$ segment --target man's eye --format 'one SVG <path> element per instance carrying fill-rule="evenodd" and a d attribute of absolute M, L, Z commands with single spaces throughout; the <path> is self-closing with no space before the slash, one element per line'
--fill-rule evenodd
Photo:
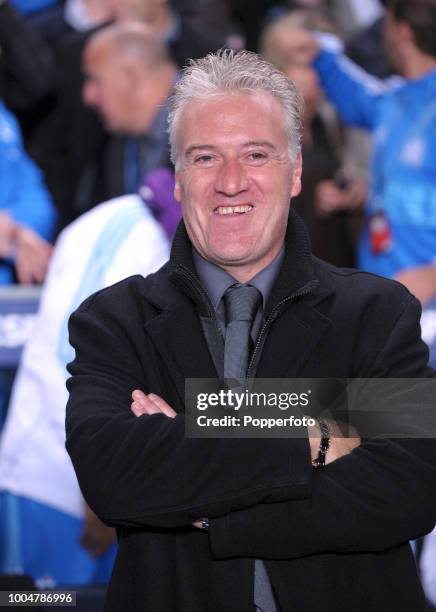
<path fill-rule="evenodd" d="M 211 155 L 205 154 L 203 155 L 201 155 L 194 158 L 194 162 L 201 165 L 202 164 L 208 163 L 212 161 L 213 161 L 213 157 Z"/>
<path fill-rule="evenodd" d="M 267 159 L 267 155 L 263 152 L 257 151 L 253 152 L 251 152 L 248 154 L 248 158 L 253 161 L 260 161 L 265 160 Z"/>

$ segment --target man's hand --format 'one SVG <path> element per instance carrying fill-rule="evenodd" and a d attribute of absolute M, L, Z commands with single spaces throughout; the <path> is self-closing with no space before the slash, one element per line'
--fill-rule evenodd
<path fill-rule="evenodd" d="M 192 524 L 195 528 L 202 529 L 203 529 L 202 524 L 202 519 L 199 519 L 192 523 Z"/>
<path fill-rule="evenodd" d="M 367 191 L 365 185 L 362 181 L 356 180 L 349 181 L 345 187 L 341 188 L 332 180 L 326 180 L 320 182 L 316 188 L 315 201 L 316 208 L 319 213 L 323 215 L 328 215 L 336 212 L 348 210 L 356 210 L 363 206 L 366 196 Z"/>
<path fill-rule="evenodd" d="M 140 390 L 134 390 L 132 393 L 132 397 L 133 401 L 131 407 L 132 412 L 138 417 L 142 415 L 151 415 L 153 414 L 162 413 L 171 418 L 174 418 L 177 414 L 161 397 L 155 394 L 151 393 L 147 395 Z"/>
<path fill-rule="evenodd" d="M 16 250 L 15 265 L 17 277 L 20 284 L 43 283 L 53 249 L 52 245 L 43 239 L 31 229 L 24 226 L 18 226 L 16 233 Z"/>
<path fill-rule="evenodd" d="M 319 52 L 319 45 L 314 35 L 306 29 L 294 29 L 290 37 L 288 29 L 277 29 L 274 34 L 274 43 L 275 47 L 279 52 L 284 64 L 302 65 L 307 66 L 311 64 Z"/>
<path fill-rule="evenodd" d="M 18 226 L 15 222 L 7 212 L 2 211 L 0 214 L 0 257 L 5 259 L 11 257 L 14 251 L 16 230 Z"/>
<path fill-rule="evenodd" d="M 115 529 L 106 526 L 93 512 L 85 502 L 85 522 L 81 538 L 80 545 L 84 548 L 94 557 L 98 556 L 105 553 L 116 539 L 116 534 Z"/>
<path fill-rule="evenodd" d="M 326 454 L 325 459 L 326 465 L 352 452 L 353 449 L 359 446 L 361 441 L 355 429 L 348 425 L 348 435 L 345 436 L 338 424 L 334 421 L 327 420 L 330 430 L 330 446 Z M 308 427 L 309 440 L 311 452 L 311 458 L 313 462 L 318 456 L 321 439 L 320 427 L 317 423 L 314 427 Z"/>
<path fill-rule="evenodd" d="M 406 269 L 404 269 L 395 276 L 395 279 L 407 287 L 407 288 L 421 303 L 423 305 L 427 304 L 432 298 L 436 297 L 436 267 L 429 265 L 419 267 Z"/>

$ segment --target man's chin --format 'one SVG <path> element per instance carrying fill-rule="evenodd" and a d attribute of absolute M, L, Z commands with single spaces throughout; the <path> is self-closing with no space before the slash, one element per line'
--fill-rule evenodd
<path fill-rule="evenodd" d="M 252 254 L 249 251 L 240 249 L 229 248 L 224 250 L 216 250 L 215 252 L 211 252 L 210 255 L 213 259 L 214 263 L 222 267 L 228 266 L 230 267 L 250 264 L 252 258 Z"/>
<path fill-rule="evenodd" d="M 256 274 L 260 265 L 259 271 L 262 267 L 262 262 L 264 258 L 260 256 L 256 256 L 253 252 L 235 252 L 215 253 L 205 258 L 207 259 L 216 265 L 228 271 L 234 277 L 240 276 L 236 273 L 240 271 L 244 276 L 246 271 L 254 270 Z"/>
<path fill-rule="evenodd" d="M 131 135 L 131 130 L 128 130 L 125 125 L 122 125 L 109 119 L 103 118 L 103 123 L 107 131 L 112 134 L 118 134 Z"/>

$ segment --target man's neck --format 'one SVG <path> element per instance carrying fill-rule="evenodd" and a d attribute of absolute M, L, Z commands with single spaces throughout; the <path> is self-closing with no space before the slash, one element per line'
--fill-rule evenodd
<path fill-rule="evenodd" d="M 239 266 L 225 265 L 217 264 L 221 267 L 237 281 L 242 284 L 247 283 L 268 266 L 271 264 L 281 251 L 282 245 L 280 245 L 279 248 L 270 253 L 267 257 L 258 262 L 254 262 L 245 266 Z"/>
<path fill-rule="evenodd" d="M 417 51 L 410 54 L 404 58 L 404 64 L 403 73 L 406 78 L 411 80 L 415 80 L 425 76 L 436 69 L 436 57 L 419 52 L 421 51 Z"/>

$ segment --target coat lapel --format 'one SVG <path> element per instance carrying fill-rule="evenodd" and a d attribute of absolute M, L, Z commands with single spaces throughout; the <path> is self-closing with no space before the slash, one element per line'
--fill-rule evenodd
<path fill-rule="evenodd" d="M 274 321 L 265 342 L 256 375 L 257 378 L 294 378 L 298 377 L 307 361 L 331 324 L 330 320 L 304 299 L 290 304 L 288 308 Z"/>
<path fill-rule="evenodd" d="M 145 330 L 161 357 L 175 384 L 182 403 L 185 401 L 185 378 L 203 378 L 214 379 L 218 377 L 204 336 L 196 309 L 188 299 L 181 299 L 178 305 L 171 309 L 165 310 L 145 324 Z"/>

